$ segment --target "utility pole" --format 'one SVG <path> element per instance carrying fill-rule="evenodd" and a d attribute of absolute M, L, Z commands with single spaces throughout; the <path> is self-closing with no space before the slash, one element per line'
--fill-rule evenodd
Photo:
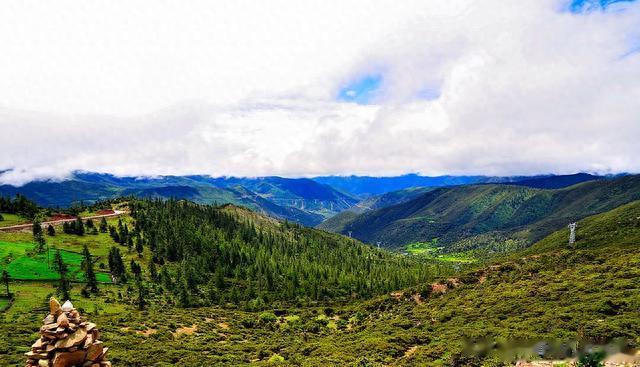
<path fill-rule="evenodd" d="M 572 248 L 574 247 L 575 243 L 575 232 L 577 225 L 577 223 L 575 222 L 568 224 L 569 231 L 570 229 L 569 240 L 569 247 Z"/>

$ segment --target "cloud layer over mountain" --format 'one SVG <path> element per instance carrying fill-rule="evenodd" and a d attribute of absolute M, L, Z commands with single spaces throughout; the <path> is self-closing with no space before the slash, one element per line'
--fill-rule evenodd
<path fill-rule="evenodd" d="M 0 19 L 0 169 L 13 169 L 0 176 L 0 182 L 18 184 L 35 178 L 62 177 L 76 169 L 131 175 L 183 174 L 304 176 L 326 174 L 399 174 L 404 172 L 502 175 L 554 172 L 596 171 L 601 172 L 640 171 L 639 123 L 637 109 L 640 91 L 640 2 L 622 2 L 600 9 L 571 7 L 568 3 L 554 0 L 470 1 L 375 1 L 363 3 L 338 1 L 190 2 L 169 1 L 121 3 L 95 1 L 46 3 L 21 1 L 3 3 Z"/>

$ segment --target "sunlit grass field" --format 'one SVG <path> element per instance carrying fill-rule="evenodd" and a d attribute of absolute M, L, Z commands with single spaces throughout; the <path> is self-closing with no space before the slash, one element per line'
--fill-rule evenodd
<path fill-rule="evenodd" d="M 107 271 L 107 257 L 109 249 L 115 245 L 108 233 L 88 234 L 81 236 L 66 234 L 62 231 L 62 225 L 54 226 L 56 232 L 54 236 L 45 235 L 48 251 L 38 252 L 30 230 L 25 230 L 14 232 L 0 232 L 0 270 L 7 270 L 12 279 L 31 281 L 54 281 L 58 279 L 58 275 L 52 265 L 56 250 L 60 250 L 64 261 L 68 264 L 73 281 L 80 282 L 84 281 L 84 275 L 80 268 L 82 257 L 81 253 L 84 245 L 86 244 L 94 258 L 98 281 L 104 283 L 112 282 Z M 117 225 L 118 218 L 109 218 L 108 225 Z M 124 256 L 127 260 L 138 255 L 130 254 L 125 251 Z M 98 227 L 99 221 L 94 219 L 94 224 Z M 127 218 L 122 219 L 127 222 Z"/>
<path fill-rule="evenodd" d="M 58 275 L 52 265 L 56 250 L 52 248 L 42 253 L 36 252 L 36 245 L 32 243 L 13 243 L 0 241 L 0 270 L 7 270 L 12 279 L 19 280 L 58 280 Z M 82 254 L 62 250 L 61 255 L 65 263 L 69 265 L 70 271 L 74 280 L 79 281 L 84 280 L 80 267 L 82 260 Z M 99 282 L 110 282 L 110 277 L 107 273 L 101 272 L 96 273 Z"/>
<path fill-rule="evenodd" d="M 418 242 L 409 244 L 405 248 L 406 252 L 413 255 L 422 256 L 430 259 L 448 262 L 471 263 L 477 261 L 472 257 L 464 255 L 466 254 L 454 253 L 441 253 L 442 247 L 438 246 L 437 238 L 429 242 Z"/>
<path fill-rule="evenodd" d="M 50 248 L 55 248 L 80 253 L 85 243 L 87 245 L 92 255 L 98 257 L 106 257 L 111 246 L 115 245 L 108 233 L 99 233 L 95 235 L 87 234 L 80 236 L 64 233 L 61 225 L 54 226 L 56 232 L 55 236 L 45 235 L 46 241 Z M 16 243 L 30 243 L 34 240 L 30 229 L 16 232 L 0 232 L 0 241 Z M 107 218 L 107 224 L 117 226 L 118 218 Z M 99 220 L 94 220 L 94 225 L 99 226 Z M 129 218 L 123 217 L 123 222 L 129 222 Z"/>
<path fill-rule="evenodd" d="M 21 224 L 26 223 L 29 221 L 28 220 L 16 214 L 0 213 L 4 219 L 0 221 L 0 227 L 6 227 Z"/>

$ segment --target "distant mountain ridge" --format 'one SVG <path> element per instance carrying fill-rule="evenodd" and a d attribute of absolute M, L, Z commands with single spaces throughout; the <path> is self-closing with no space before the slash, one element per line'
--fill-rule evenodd
<path fill-rule="evenodd" d="M 606 179 L 608 177 L 594 175 L 586 173 L 576 173 L 578 174 L 564 175 L 557 175 L 541 176 L 523 179 L 505 183 L 513 185 L 524 186 L 543 189 L 558 189 L 574 185 L 583 182 Z"/>
<path fill-rule="evenodd" d="M 252 178 L 226 177 L 213 177 L 202 175 L 143 177 L 121 177 L 105 173 L 76 172 L 70 178 L 60 181 L 34 181 L 19 187 L 8 185 L 0 185 L 0 196 L 12 196 L 21 193 L 43 206 L 54 207 L 67 207 L 83 201 L 87 203 L 122 196 L 131 196 L 149 198 L 179 198 L 201 203 L 229 203 L 244 206 L 279 219 L 294 221 L 307 226 L 315 226 L 339 213 L 351 217 L 356 213 L 397 204 L 414 198 L 420 193 L 429 191 L 436 187 L 494 182 L 501 183 L 511 182 L 532 185 L 544 186 L 568 184 L 582 180 L 595 179 L 599 177 L 583 174 L 569 178 L 562 176 L 508 177 L 462 176 L 425 177 L 416 175 L 407 175 L 395 177 L 346 177 L 286 178 L 274 176 Z M 341 227 L 328 227 L 324 229 L 338 231 Z M 333 222 L 341 222 L 342 218 L 338 216 Z"/>
<path fill-rule="evenodd" d="M 442 176 L 432 177 L 422 176 L 415 174 L 401 175 L 403 176 L 387 177 L 357 176 L 324 176 L 312 178 L 317 182 L 331 186 L 339 190 L 353 194 L 364 198 L 389 192 L 401 190 L 413 187 L 436 187 L 471 184 L 496 181 L 502 182 L 501 178 L 482 176 Z"/>
<path fill-rule="evenodd" d="M 560 188 L 587 181 L 604 178 L 604 176 L 598 176 L 585 173 L 566 175 L 546 175 L 524 176 L 453 176 L 449 175 L 432 177 L 413 174 L 391 177 L 351 176 L 325 176 L 312 178 L 316 181 L 333 187 L 338 190 L 363 198 L 406 189 L 414 187 L 443 187 L 485 183 L 490 184 L 500 183 L 505 184 L 512 184 L 540 188 Z"/>
<path fill-rule="evenodd" d="M 186 199 L 205 204 L 216 203 L 221 204 L 228 203 L 245 206 L 264 214 L 280 219 L 293 221 L 309 226 L 313 226 L 356 203 L 356 199 L 337 191 L 330 187 L 308 179 L 292 179 L 276 177 L 253 179 L 214 178 L 203 176 L 120 177 L 108 174 L 77 172 L 67 179 L 59 182 L 51 181 L 34 181 L 19 187 L 8 185 L 0 185 L 0 196 L 14 196 L 19 193 L 24 195 L 43 206 L 52 207 L 67 207 L 81 202 L 90 203 L 100 200 L 123 196 L 132 196 L 146 198 L 171 198 Z"/>
<path fill-rule="evenodd" d="M 356 216 L 365 212 L 399 204 L 409 201 L 423 194 L 439 188 L 437 187 L 412 187 L 369 197 L 361 201 L 350 208 L 327 219 L 317 226 L 317 228 L 339 233 L 342 233 L 349 222 L 355 219 Z M 485 177 L 483 181 L 493 181 L 505 185 L 525 186 L 527 187 L 545 189 L 554 189 L 561 188 L 577 184 L 583 182 L 605 179 L 607 177 L 594 175 L 583 173 L 568 175 L 550 175 L 529 177 L 525 179 L 513 177 L 502 178 L 496 177 L 493 178 Z M 480 182 L 479 184 L 493 184 L 486 182 Z M 441 183 L 445 181 L 437 181 L 435 183 Z M 513 181 L 518 179 L 522 181 Z"/>

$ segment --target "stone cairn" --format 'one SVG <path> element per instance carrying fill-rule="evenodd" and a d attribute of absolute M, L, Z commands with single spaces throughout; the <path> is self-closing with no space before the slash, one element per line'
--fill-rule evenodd
<path fill-rule="evenodd" d="M 32 346 L 32 350 L 26 353 L 27 360 L 26 367 L 111 367 L 111 363 L 105 358 L 108 350 L 99 339 L 99 332 L 95 324 L 82 320 L 79 313 L 73 306 L 70 301 L 66 301 L 62 306 L 54 297 L 49 300 L 50 313 L 43 321 L 44 325 L 40 329 L 41 336 Z"/>

